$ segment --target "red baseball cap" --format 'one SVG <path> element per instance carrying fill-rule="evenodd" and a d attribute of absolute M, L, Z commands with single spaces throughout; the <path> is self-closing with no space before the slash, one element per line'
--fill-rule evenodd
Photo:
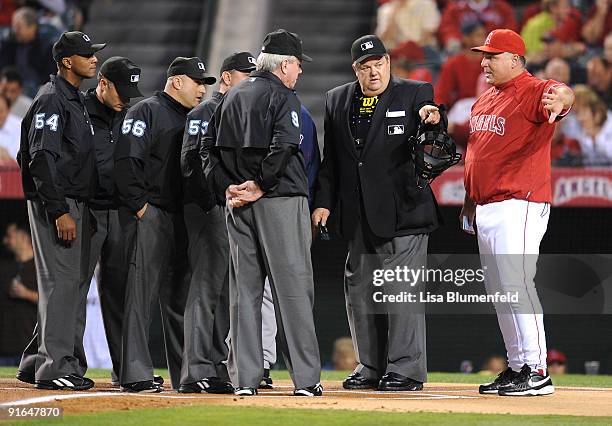
<path fill-rule="evenodd" d="M 566 355 L 562 352 L 556 349 L 549 349 L 547 353 L 547 364 L 550 364 L 555 362 L 559 363 L 564 364 L 566 363 L 567 359 Z"/>
<path fill-rule="evenodd" d="M 497 54 L 507 52 L 523 56 L 525 55 L 525 45 L 524 41 L 519 34 L 509 29 L 497 29 L 490 32 L 487 37 L 484 45 L 471 48 L 471 50 L 481 52 Z"/>

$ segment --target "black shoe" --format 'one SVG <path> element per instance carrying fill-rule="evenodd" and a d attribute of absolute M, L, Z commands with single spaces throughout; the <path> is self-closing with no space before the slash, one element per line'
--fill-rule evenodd
<path fill-rule="evenodd" d="M 194 382 L 180 385 L 178 391 L 180 393 L 197 393 L 226 394 L 230 394 L 234 393 L 234 389 L 231 383 L 224 381 L 217 377 L 210 377 Z"/>
<path fill-rule="evenodd" d="M 138 393 L 157 393 L 162 392 L 163 388 L 162 386 L 156 383 L 152 380 L 148 380 L 146 381 L 142 381 L 131 383 L 121 385 L 121 392 Z"/>
<path fill-rule="evenodd" d="M 81 391 L 91 389 L 94 385 L 93 380 L 73 374 L 65 376 L 56 379 L 44 380 L 36 380 L 35 385 L 36 389 L 51 390 L 68 390 Z"/>
<path fill-rule="evenodd" d="M 33 373 L 31 373 L 19 370 L 16 375 L 16 379 L 22 382 L 30 384 L 35 384 L 35 377 Z"/>
<path fill-rule="evenodd" d="M 164 380 L 162 376 L 156 375 L 154 375 L 153 382 L 161 386 L 162 385 L 164 384 Z M 114 386 L 120 386 L 120 382 L 118 380 L 116 381 L 114 380 L 110 383 Z"/>
<path fill-rule="evenodd" d="M 264 374 L 262 378 L 258 388 L 261 389 L 272 389 L 274 388 L 272 379 L 270 377 L 270 370 L 268 369 L 264 369 Z"/>
<path fill-rule="evenodd" d="M 234 390 L 234 394 L 238 396 L 254 396 L 258 394 L 257 389 L 253 388 L 245 387 L 239 387 Z"/>
<path fill-rule="evenodd" d="M 490 383 L 479 386 L 479 394 L 493 394 L 497 395 L 500 389 L 508 386 L 513 380 L 519 376 L 519 373 L 514 371 L 508 367 L 507 369 L 500 373 L 494 381 Z"/>
<path fill-rule="evenodd" d="M 551 379 L 549 375 L 539 371 L 532 371 L 530 367 L 525 364 L 520 371 L 519 376 L 512 381 L 509 385 L 499 390 L 499 396 L 536 396 L 549 395 L 554 393 L 554 387 Z"/>
<path fill-rule="evenodd" d="M 317 396 L 321 396 L 323 392 L 323 389 L 320 383 L 315 384 L 315 385 L 308 387 L 297 389 L 294 390 L 294 396 L 306 396 L 310 397 Z"/>
<path fill-rule="evenodd" d="M 343 382 L 343 389 L 377 389 L 379 381 L 378 379 L 369 379 L 365 377 L 359 373 L 351 373 Z"/>
<path fill-rule="evenodd" d="M 397 373 L 390 372 L 385 374 L 381 379 L 378 385 L 378 390 L 383 391 L 419 391 L 423 389 L 423 383 Z"/>

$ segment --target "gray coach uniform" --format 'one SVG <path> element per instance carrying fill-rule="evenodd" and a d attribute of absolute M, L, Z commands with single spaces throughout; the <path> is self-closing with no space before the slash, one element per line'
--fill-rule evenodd
<path fill-rule="evenodd" d="M 86 302 L 85 281 L 90 240 L 89 211 L 86 205 L 95 176 L 95 157 L 93 141 L 93 130 L 82 95 L 77 88 L 58 74 L 40 89 L 22 123 L 20 149 L 18 159 L 22 173 L 22 182 L 27 203 L 36 263 L 39 298 L 38 307 L 38 322 L 33 339 L 25 350 L 19 368 L 18 379 L 32 383 L 35 379 L 38 389 L 87 389 L 94 385 L 91 380 L 83 378 L 87 367 L 82 342 L 82 331 L 77 316 L 83 313 Z M 59 63 L 63 58 L 77 56 L 90 57 L 106 45 L 92 45 L 88 36 L 79 32 L 63 33 L 53 49 L 54 59 Z M 59 240 L 55 220 L 69 213 L 76 224 L 76 239 L 72 241 Z"/>
<path fill-rule="evenodd" d="M 168 366 L 173 388 L 179 387 L 183 342 L 183 318 L 189 283 L 189 266 L 187 252 L 187 238 L 182 212 L 182 180 L 180 168 L 180 153 L 186 116 L 190 110 L 165 92 L 159 92 L 130 108 L 125 118 L 115 154 L 115 181 L 120 202 L 120 218 L 127 240 L 129 265 L 126 288 L 120 382 L 125 391 L 154 391 L 153 378 L 153 367 L 149 351 L 148 338 L 152 307 L 159 298 L 162 316 Z M 168 69 L 168 76 L 185 74 L 192 78 L 205 80 L 204 67 L 198 58 L 177 58 Z M 135 215 L 147 202 L 148 206 L 141 219 Z"/>
<path fill-rule="evenodd" d="M 280 345 L 298 394 L 303 388 L 316 388 L 320 379 L 320 358 L 312 313 L 314 294 L 310 251 L 311 233 L 309 218 L 307 180 L 303 156 L 299 149 L 300 131 L 300 104 L 294 93 L 273 73 L 256 71 L 246 80 L 226 94 L 216 111 L 203 142 L 202 153 L 206 177 L 213 186 L 220 202 L 225 201 L 225 191 L 229 185 L 254 180 L 265 193 L 263 197 L 243 207 L 228 209 L 227 222 L 230 244 L 230 350 L 228 364 L 230 377 L 239 394 L 255 394 L 263 374 L 261 310 L 265 276 L 269 277 L 273 292 Z M 262 52 L 293 55 L 301 59 L 310 59 L 301 53 L 301 43 L 296 35 L 281 30 L 267 35 Z"/>

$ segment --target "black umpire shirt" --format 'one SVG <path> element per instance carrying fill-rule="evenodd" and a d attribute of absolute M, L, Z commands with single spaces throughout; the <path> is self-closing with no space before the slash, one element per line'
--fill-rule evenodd
<path fill-rule="evenodd" d="M 120 204 L 134 213 L 138 212 L 147 202 L 168 211 L 179 211 L 182 204 L 182 180 L 180 168 L 180 153 L 186 116 L 189 110 L 164 92 L 157 92 L 151 97 L 141 101 L 129 109 L 123 122 L 115 153 L 115 183 Z"/>
<path fill-rule="evenodd" d="M 219 203 L 225 204 L 225 190 L 231 184 L 239 184 L 249 180 L 256 181 L 267 197 L 294 196 L 308 196 L 308 185 L 303 155 L 299 148 L 300 138 L 301 105 L 293 91 L 286 87 L 277 76 L 269 72 L 255 71 L 244 81 L 227 93 L 216 110 L 203 140 L 201 153 L 206 177 L 213 186 Z"/>
<path fill-rule="evenodd" d="M 25 197 L 30 200 L 40 200 L 51 217 L 55 219 L 70 211 L 65 198 L 71 198 L 79 200 L 86 200 L 90 197 L 95 177 L 95 156 L 92 136 L 94 131 L 84 104 L 83 96 L 78 89 L 60 76 L 51 76 L 51 81 L 42 86 L 22 122 L 20 148 L 18 159 L 22 174 L 22 181 Z"/>
<path fill-rule="evenodd" d="M 113 178 L 114 166 L 114 154 L 116 143 L 121 131 L 122 123 L 128 109 L 117 112 L 100 101 L 96 95 L 96 89 L 94 88 L 87 91 L 84 97 L 86 106 L 94 129 L 94 142 L 97 166 L 97 182 L 95 194 L 89 203 L 90 207 L 94 209 L 114 209 L 117 207 L 114 201 L 114 182 Z"/>
<path fill-rule="evenodd" d="M 184 132 L 182 149 L 181 154 L 181 165 L 185 194 L 185 203 L 196 202 L 203 210 L 208 211 L 214 206 L 215 202 L 214 197 L 205 181 L 205 178 L 202 171 L 202 164 L 200 156 L 201 140 L 202 136 L 206 134 L 208 126 L 216 108 L 224 97 L 222 93 L 215 91 L 211 98 L 203 102 L 195 108 L 188 114 Z"/>

